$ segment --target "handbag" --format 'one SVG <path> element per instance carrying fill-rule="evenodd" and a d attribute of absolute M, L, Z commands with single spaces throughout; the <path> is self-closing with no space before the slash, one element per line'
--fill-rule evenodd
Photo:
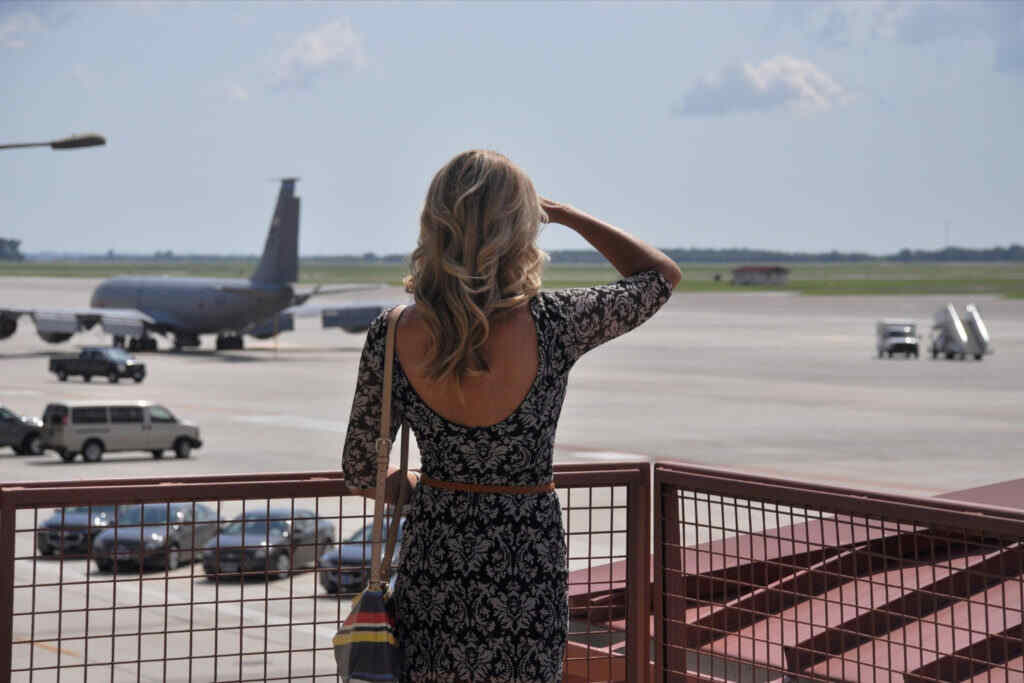
<path fill-rule="evenodd" d="M 385 350 L 385 361 L 380 430 L 380 437 L 376 440 L 377 462 L 377 475 L 371 547 L 372 559 L 370 579 L 366 587 L 352 603 L 352 610 L 332 640 L 339 674 L 345 683 L 386 683 L 399 681 L 402 655 L 395 628 L 394 607 L 389 588 L 390 567 L 401 519 L 401 514 L 408 495 L 408 424 L 401 424 L 401 465 L 402 483 L 389 525 L 385 552 L 381 554 L 381 542 L 387 473 L 392 443 L 390 437 L 392 384 L 395 328 L 404 306 L 397 306 L 389 312 Z"/>

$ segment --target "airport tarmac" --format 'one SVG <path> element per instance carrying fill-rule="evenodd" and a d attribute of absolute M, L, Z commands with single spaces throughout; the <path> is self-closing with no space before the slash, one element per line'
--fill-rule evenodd
<path fill-rule="evenodd" d="M 968 297 L 802 297 L 790 293 L 676 294 L 661 313 L 637 331 L 591 352 L 574 369 L 557 436 L 555 462 L 665 459 L 862 488 L 928 495 L 1024 476 L 1024 363 L 1024 301 L 976 298 L 989 326 L 997 352 L 983 361 L 878 360 L 874 351 L 874 324 L 880 318 L 911 318 L 926 334 L 933 313 L 949 299 L 962 307 Z M 271 582 L 210 581 L 197 564 L 170 571 L 109 575 L 82 559 L 34 559 L 32 532 L 17 533 L 15 605 L 15 641 L 14 661 L 16 667 L 38 668 L 31 680 L 50 680 L 60 665 L 60 680 L 216 680 L 263 679 L 273 675 L 308 681 L 333 670 L 328 648 L 314 658 L 288 649 L 327 648 L 337 623 L 349 611 L 349 601 L 326 595 L 309 570 Z M 214 352 L 210 348 L 139 355 L 149 366 L 144 383 L 69 380 L 63 384 L 47 371 L 48 356 L 110 341 L 96 330 L 51 346 L 38 338 L 30 320 L 23 318 L 15 335 L 0 342 L 0 404 L 24 414 L 40 415 L 48 401 L 67 399 L 137 398 L 157 401 L 201 427 L 204 446 L 189 459 L 154 459 L 147 453 L 107 454 L 99 464 L 64 463 L 54 454 L 25 458 L 0 449 L 0 480 L 15 481 L 327 470 L 337 469 L 364 335 L 321 329 L 317 318 L 298 319 L 297 330 L 270 341 L 249 340 L 246 351 Z M 0 295 L 6 303 L 52 307 L 85 305 L 96 282 L 86 279 L 0 279 Z M 396 288 L 336 297 L 336 301 L 402 302 L 406 295 Z M 295 502 L 337 519 L 338 498 Z M 49 509 L 18 514 L 18 530 L 36 528 Z M 221 519 L 237 514 L 241 501 L 228 501 L 220 512 Z M 605 547 L 589 549 L 596 565 L 608 561 Z M 361 521 L 349 518 L 336 537 L 346 537 Z M 591 543 L 598 536 L 584 536 L 569 541 Z"/>
<path fill-rule="evenodd" d="M 663 311 L 637 331 L 593 351 L 576 364 L 556 440 L 556 462 L 603 461 L 625 458 L 668 459 L 813 481 L 926 495 L 1024 476 L 1024 300 L 955 296 L 815 297 L 765 292 L 726 294 L 675 294 Z M 63 399 L 139 398 L 162 402 L 180 417 L 200 424 L 204 446 L 188 460 L 153 460 L 148 453 L 107 454 L 100 464 L 65 464 L 54 454 L 24 458 L 0 448 L 0 479 L 10 481 L 247 472 L 337 469 L 364 335 L 321 329 L 318 318 L 297 319 L 296 330 L 267 341 L 248 339 L 245 351 L 214 352 L 211 337 L 200 350 L 139 355 L 149 366 L 145 383 L 70 380 L 61 384 L 47 369 L 48 355 L 110 342 L 98 329 L 56 346 L 42 342 L 29 318 L 21 318 L 16 334 L 0 343 L 0 404 L 23 414 L 40 415 L 48 402 Z M 934 312 L 947 301 L 978 304 L 989 326 L 996 352 L 980 362 L 921 359 L 876 359 L 873 325 L 880 318 L 914 319 L 925 338 Z M 51 278 L 0 278 L 0 295 L 7 304 L 61 307 L 86 304 L 96 280 Z M 400 288 L 389 288 L 323 300 L 400 302 L 406 299 Z"/>

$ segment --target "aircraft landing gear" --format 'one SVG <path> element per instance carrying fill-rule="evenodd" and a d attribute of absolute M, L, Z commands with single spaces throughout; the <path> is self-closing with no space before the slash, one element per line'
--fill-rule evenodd
<path fill-rule="evenodd" d="M 125 337 L 122 335 L 114 335 L 112 341 L 112 345 L 117 348 L 124 348 L 125 344 Z"/>
<path fill-rule="evenodd" d="M 229 334 L 219 334 L 217 338 L 216 345 L 217 350 L 241 350 L 245 347 L 242 335 Z"/>
<path fill-rule="evenodd" d="M 185 347 L 198 347 L 200 344 L 199 338 L 197 334 L 187 333 L 177 333 L 174 338 L 174 350 L 179 351 Z"/>
<path fill-rule="evenodd" d="M 128 350 L 132 352 L 153 352 L 157 351 L 157 344 L 155 338 L 148 336 L 148 335 L 139 339 L 131 338 L 128 343 Z M 124 346 L 123 338 L 122 336 L 120 346 Z M 115 337 L 115 346 L 118 346 L 117 341 L 118 337 Z"/>

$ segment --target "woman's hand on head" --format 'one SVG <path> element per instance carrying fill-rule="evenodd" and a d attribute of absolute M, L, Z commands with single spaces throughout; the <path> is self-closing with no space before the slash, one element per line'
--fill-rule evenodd
<path fill-rule="evenodd" d="M 574 210 L 571 206 L 553 201 L 544 197 L 538 197 L 541 209 L 547 214 L 549 223 L 557 223 L 564 224 L 565 218 Z"/>

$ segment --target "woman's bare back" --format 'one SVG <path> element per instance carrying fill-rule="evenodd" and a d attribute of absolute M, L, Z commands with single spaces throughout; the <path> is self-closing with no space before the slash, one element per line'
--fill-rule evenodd
<path fill-rule="evenodd" d="M 496 424 L 510 416 L 529 393 L 538 372 L 538 344 L 536 327 L 528 303 L 494 316 L 484 350 L 489 369 L 486 373 L 463 378 L 461 396 L 454 380 L 438 382 L 427 377 L 423 371 L 429 338 L 426 324 L 414 305 L 403 311 L 396 333 L 396 345 L 399 362 L 413 388 L 431 409 L 449 422 L 469 427 L 484 427 Z"/>

